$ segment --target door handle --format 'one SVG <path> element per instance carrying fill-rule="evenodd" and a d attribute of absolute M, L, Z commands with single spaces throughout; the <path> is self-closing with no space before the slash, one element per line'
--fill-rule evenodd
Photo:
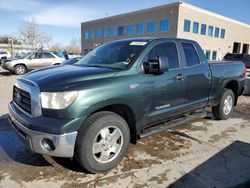
<path fill-rule="evenodd" d="M 183 80 L 187 77 L 186 76 L 182 74 L 178 74 L 176 77 L 177 80 Z"/>

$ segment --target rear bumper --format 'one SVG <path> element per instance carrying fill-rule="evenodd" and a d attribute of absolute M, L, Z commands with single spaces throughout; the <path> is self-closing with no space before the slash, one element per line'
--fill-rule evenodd
<path fill-rule="evenodd" d="M 32 130 L 26 127 L 25 125 L 18 121 L 19 120 L 15 117 L 19 114 L 15 114 L 15 110 L 14 110 L 12 105 L 10 103 L 9 108 L 9 119 L 10 123 L 24 142 L 28 144 L 32 151 L 36 152 L 37 153 L 43 154 L 60 157 L 69 157 L 69 158 L 73 157 L 76 138 L 77 136 L 77 131 L 68 133 L 60 134 L 51 134 L 49 133 Z"/>

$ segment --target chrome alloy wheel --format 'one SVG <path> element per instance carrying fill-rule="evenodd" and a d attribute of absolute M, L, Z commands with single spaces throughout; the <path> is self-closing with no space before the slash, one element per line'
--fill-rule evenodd
<path fill-rule="evenodd" d="M 225 98 L 224 103 L 223 111 L 226 116 L 227 115 L 231 112 L 233 105 L 233 99 L 231 95 L 229 95 Z"/>
<path fill-rule="evenodd" d="M 97 135 L 94 141 L 92 151 L 93 156 L 96 161 L 100 163 L 107 163 L 114 160 L 119 154 L 123 145 L 123 135 L 120 129 L 116 127 L 112 126 L 108 126 L 104 128 L 103 128 Z"/>
<path fill-rule="evenodd" d="M 18 66 L 16 69 L 16 73 L 21 75 L 22 74 L 26 73 L 25 72 L 25 68 L 22 66 Z"/>

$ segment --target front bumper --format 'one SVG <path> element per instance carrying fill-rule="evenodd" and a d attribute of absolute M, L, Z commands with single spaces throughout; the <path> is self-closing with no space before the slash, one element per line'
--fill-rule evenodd
<path fill-rule="evenodd" d="M 74 156 L 74 151 L 75 143 L 77 135 L 77 131 L 68 133 L 60 134 L 54 134 L 37 131 L 32 130 L 28 128 L 17 120 L 18 115 L 11 104 L 9 106 L 9 119 L 10 123 L 18 133 L 19 136 L 28 144 L 32 151 L 36 152 L 37 153 L 43 154 L 60 157 L 66 157 L 70 158 Z M 50 143 L 49 146 L 52 142 L 53 146 L 49 150 L 46 144 L 49 139 Z"/>

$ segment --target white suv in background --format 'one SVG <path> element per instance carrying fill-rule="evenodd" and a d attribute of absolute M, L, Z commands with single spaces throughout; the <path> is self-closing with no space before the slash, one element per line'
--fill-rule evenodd
<path fill-rule="evenodd" d="M 2 68 L 10 71 L 16 73 L 14 74 L 20 75 L 25 74 L 28 70 L 32 70 L 34 69 L 48 66 L 61 64 L 65 59 L 57 56 L 51 52 L 42 52 L 36 51 L 38 52 L 31 52 L 26 54 L 22 57 L 18 59 L 12 60 L 1 64 Z"/>
<path fill-rule="evenodd" d="M 0 51 L 0 64 L 1 64 L 3 60 L 11 58 L 11 53 L 7 51 Z"/>

